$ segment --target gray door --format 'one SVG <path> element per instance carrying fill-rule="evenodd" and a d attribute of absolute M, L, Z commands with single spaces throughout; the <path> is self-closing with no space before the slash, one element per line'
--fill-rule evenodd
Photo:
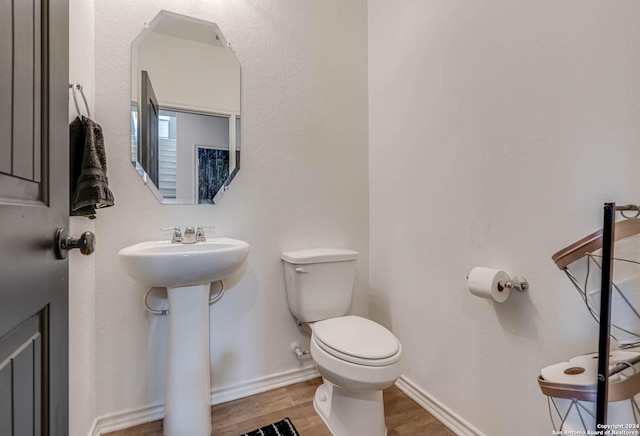
<path fill-rule="evenodd" d="M 143 70 L 141 73 L 141 84 L 142 82 L 140 113 L 140 137 L 138 161 L 142 163 L 143 168 L 156 187 L 159 188 L 159 148 L 158 121 L 160 108 L 159 107 L 148 72 Z"/>
<path fill-rule="evenodd" d="M 68 221 L 68 0 L 0 0 L 0 436 L 53 435 L 66 436 L 68 432 L 68 265 L 66 260 L 58 260 L 54 253 L 54 236 L 57 228 L 67 228 Z"/>

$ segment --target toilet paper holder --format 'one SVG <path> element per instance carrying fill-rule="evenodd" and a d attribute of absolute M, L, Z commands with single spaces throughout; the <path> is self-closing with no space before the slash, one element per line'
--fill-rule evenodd
<path fill-rule="evenodd" d="M 498 288 L 501 293 L 505 289 L 513 289 L 522 292 L 529 290 L 529 284 L 526 278 L 521 276 L 517 276 L 512 279 L 507 281 L 502 281 L 498 282 Z M 469 279 L 469 275 L 466 275 L 467 279 Z"/>
<path fill-rule="evenodd" d="M 523 276 L 517 276 L 506 282 L 500 281 L 498 284 L 498 289 L 501 291 L 506 288 L 507 289 L 513 289 L 522 292 L 526 291 L 529 287 L 529 283 Z"/>
<path fill-rule="evenodd" d="M 523 276 L 517 276 L 512 278 L 509 274 L 502 270 L 480 266 L 476 266 L 471 270 L 467 276 L 467 287 L 471 294 L 481 298 L 492 300 L 498 303 L 503 303 L 508 299 L 512 289 L 521 292 L 525 291 L 529 289 L 529 283 Z"/>

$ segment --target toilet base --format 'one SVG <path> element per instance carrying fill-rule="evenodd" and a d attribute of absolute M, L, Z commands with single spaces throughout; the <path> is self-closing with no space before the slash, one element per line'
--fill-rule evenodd
<path fill-rule="evenodd" d="M 331 383 L 323 378 L 323 384 L 317 388 L 314 398 L 314 408 L 334 436 L 352 436 L 356 435 L 379 436 L 387 436 L 387 431 L 384 418 L 383 391 L 379 390 L 357 392 L 344 389 Z"/>

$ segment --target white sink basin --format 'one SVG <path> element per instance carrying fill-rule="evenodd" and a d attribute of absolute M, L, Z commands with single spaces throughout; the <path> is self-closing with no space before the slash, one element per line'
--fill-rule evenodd
<path fill-rule="evenodd" d="M 237 271 L 247 259 L 250 247 L 248 243 L 240 240 L 225 238 L 212 238 L 207 241 L 190 244 L 175 244 L 168 241 L 152 241 L 136 244 L 120 250 L 119 256 L 123 269 L 132 277 L 151 287 L 183 287 L 192 285 L 205 284 L 221 280 Z"/>

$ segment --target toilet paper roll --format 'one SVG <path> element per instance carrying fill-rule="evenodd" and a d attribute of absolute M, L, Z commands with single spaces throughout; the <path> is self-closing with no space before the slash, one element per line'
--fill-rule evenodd
<path fill-rule="evenodd" d="M 541 370 L 541 374 L 544 379 L 550 382 L 572 385 L 591 386 L 597 384 L 597 359 L 588 359 L 584 359 L 559 363 L 545 367 Z"/>
<path fill-rule="evenodd" d="M 511 279 L 504 271 L 483 267 L 474 267 L 468 275 L 467 285 L 470 292 L 475 295 L 482 298 L 491 299 L 501 303 L 507 300 L 509 296 L 510 290 L 499 285 L 499 281 L 505 283 Z"/>
<path fill-rule="evenodd" d="M 574 357 L 568 362 L 562 362 L 543 368 L 540 373 L 544 379 L 551 382 L 571 385 L 594 386 L 597 382 L 597 358 L 593 358 L 594 354 Z M 572 429 L 583 431 L 594 428 L 595 424 L 595 412 L 596 406 L 595 402 L 577 401 L 565 398 L 553 398 L 560 417 L 566 417 L 562 430 Z M 615 402 L 608 402 L 608 424 L 627 424 L 636 422 L 633 412 L 632 403 L 628 400 Z M 629 357 L 623 352 L 615 356 L 616 358 Z"/>
<path fill-rule="evenodd" d="M 609 357 L 609 368 L 613 368 L 620 362 L 627 362 L 634 358 L 638 357 L 640 353 L 636 352 L 621 350 L 615 350 L 610 352 Z M 595 362 L 595 367 L 597 372 L 598 353 L 590 353 L 592 354 L 580 355 L 569 359 L 569 362 L 578 365 L 587 362 Z M 635 373 L 635 369 L 629 369 L 618 374 L 614 375 L 609 378 L 610 382 L 614 382 L 620 380 L 620 376 L 625 373 L 629 376 L 628 372 Z"/>
<path fill-rule="evenodd" d="M 640 353 L 631 351 L 621 350 L 615 350 L 610 352 L 609 358 L 609 362 L 610 366 L 614 366 L 617 363 L 623 361 L 628 361 L 638 356 Z M 588 353 L 590 354 L 579 355 L 569 359 L 570 362 L 589 361 L 597 361 L 598 357 L 598 353 Z"/>

